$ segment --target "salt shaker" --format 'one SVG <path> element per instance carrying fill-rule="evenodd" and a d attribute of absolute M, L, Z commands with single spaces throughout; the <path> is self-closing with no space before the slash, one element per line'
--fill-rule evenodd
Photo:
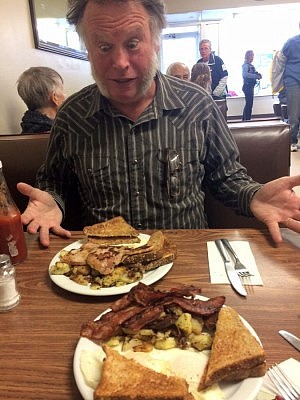
<path fill-rule="evenodd" d="M 9 256 L 5 254 L 0 254 L 0 312 L 9 310 L 13 308 L 18 305 L 20 299 L 20 295 L 17 289 L 16 281 L 15 276 L 15 268 L 11 261 Z"/>

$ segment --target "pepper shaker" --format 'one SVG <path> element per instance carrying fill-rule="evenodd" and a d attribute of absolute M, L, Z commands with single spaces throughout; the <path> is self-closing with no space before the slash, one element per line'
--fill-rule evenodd
<path fill-rule="evenodd" d="M 0 312 L 9 310 L 13 308 L 18 305 L 20 299 L 20 295 L 17 289 L 16 281 L 15 276 L 15 268 L 11 261 L 9 256 L 5 254 L 0 254 Z"/>

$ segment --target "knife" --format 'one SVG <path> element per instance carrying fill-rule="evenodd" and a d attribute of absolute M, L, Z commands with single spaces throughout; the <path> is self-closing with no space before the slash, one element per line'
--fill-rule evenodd
<path fill-rule="evenodd" d="M 243 286 L 239 276 L 234 268 L 234 264 L 230 257 L 229 256 L 221 240 L 216 240 L 215 243 L 223 260 L 226 272 L 229 280 L 234 289 L 241 295 L 243 296 L 247 296 L 247 292 Z"/>
<path fill-rule="evenodd" d="M 280 335 L 294 347 L 299 351 L 300 351 L 300 339 L 294 335 L 289 332 L 284 330 L 280 330 L 279 333 Z"/>

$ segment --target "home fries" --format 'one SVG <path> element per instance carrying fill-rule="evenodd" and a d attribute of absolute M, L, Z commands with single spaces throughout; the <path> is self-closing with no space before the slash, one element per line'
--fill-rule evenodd
<path fill-rule="evenodd" d="M 85 238 L 79 248 L 75 248 L 68 251 L 62 250 L 59 255 L 59 261 L 50 267 L 50 273 L 54 275 L 63 275 L 68 277 L 73 281 L 82 285 L 86 285 L 95 290 L 115 286 L 121 286 L 141 280 L 146 272 L 157 268 L 173 261 L 176 256 L 176 247 L 166 237 L 161 231 L 156 231 L 151 235 L 146 243 L 142 243 L 138 232 L 121 217 L 116 217 L 110 220 L 90 226 L 84 227 L 83 231 Z"/>
<path fill-rule="evenodd" d="M 98 378 L 93 381 L 94 399 L 100 400 L 117 399 L 127 400 L 170 399 L 194 400 L 213 399 L 225 399 L 219 384 L 225 382 L 237 382 L 250 377 L 262 377 L 266 371 L 266 365 L 264 349 L 233 308 L 225 305 L 225 296 L 219 296 L 208 299 L 199 297 L 200 289 L 193 286 L 186 286 L 164 290 L 155 289 L 140 282 L 125 295 L 111 304 L 110 308 L 97 319 L 83 323 L 80 332 L 81 337 L 90 340 L 94 346 L 98 345 L 102 352 L 95 356 L 94 371 L 99 373 Z M 180 381 L 173 381 L 175 391 L 171 391 L 166 378 L 166 385 L 151 386 L 147 379 L 155 376 L 158 382 L 163 381 L 163 376 L 177 377 Z M 86 380 L 90 376 L 86 356 L 93 357 L 92 353 L 82 352 L 81 367 Z M 117 372 L 120 365 L 133 370 L 130 378 Z M 139 368 L 138 364 L 142 364 L 143 368 Z M 149 370 L 154 370 L 158 375 L 153 373 Z"/>

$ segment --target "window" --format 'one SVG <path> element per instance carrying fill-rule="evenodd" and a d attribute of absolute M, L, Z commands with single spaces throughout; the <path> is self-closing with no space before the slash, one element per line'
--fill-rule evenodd
<path fill-rule="evenodd" d="M 197 27 L 193 26 L 192 27 L 170 28 L 164 30 L 162 38 L 161 53 L 161 70 L 165 73 L 167 69 L 170 64 L 177 61 L 182 62 L 187 65 L 191 68 L 196 62 L 199 58 L 198 50 L 199 44 L 199 32 Z"/>
<path fill-rule="evenodd" d="M 270 68 L 274 52 L 282 47 L 285 41 L 290 37 L 299 34 L 299 25 L 300 5 L 296 3 L 269 6 L 244 7 L 233 9 L 201 11 L 196 13 L 192 26 L 184 26 L 183 14 L 178 15 L 176 28 L 176 15 L 172 14 L 172 27 L 163 31 L 161 57 L 161 69 L 164 73 L 170 63 L 176 61 L 184 62 L 191 68 L 199 58 L 199 40 L 206 38 L 210 39 L 212 43 L 212 50 L 222 58 L 229 72 L 228 83 L 228 89 L 239 96 L 243 96 L 242 87 L 242 65 L 244 61 L 244 55 L 247 50 L 253 50 L 255 54 L 253 64 L 263 77 L 255 89 L 255 95 L 271 95 L 270 74 Z M 191 18 L 191 13 L 187 13 L 186 24 Z"/>

